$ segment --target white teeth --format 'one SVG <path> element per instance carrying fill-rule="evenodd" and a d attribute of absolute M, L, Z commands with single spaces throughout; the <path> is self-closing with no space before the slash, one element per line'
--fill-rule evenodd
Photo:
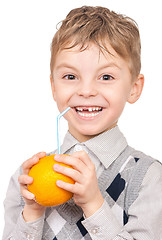
<path fill-rule="evenodd" d="M 99 113 L 100 112 L 94 113 L 86 113 L 78 112 L 79 115 L 85 117 L 93 117 L 98 115 Z"/>
<path fill-rule="evenodd" d="M 83 111 L 83 108 L 77 107 L 76 109 L 79 111 Z"/>
<path fill-rule="evenodd" d="M 76 110 L 80 112 L 84 111 L 85 110 L 90 112 L 95 111 L 99 111 L 103 109 L 100 107 L 87 107 L 89 108 L 76 107 Z"/>
<path fill-rule="evenodd" d="M 83 117 L 88 117 L 86 118 L 90 117 L 89 118 L 97 116 L 99 114 L 100 114 L 101 109 L 102 111 L 102 107 L 76 107 L 76 110 L 79 115 Z"/>

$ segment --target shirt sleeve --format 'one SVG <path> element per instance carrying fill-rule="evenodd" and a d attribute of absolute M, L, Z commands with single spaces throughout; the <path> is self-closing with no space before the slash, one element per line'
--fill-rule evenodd
<path fill-rule="evenodd" d="M 109 206 L 107 202 L 105 201 L 99 210 L 94 214 L 90 217 L 85 219 L 82 223 L 89 233 L 93 240 L 133 240 L 161 240 L 162 238 L 162 165 L 158 162 L 154 162 L 149 168 L 144 178 L 140 189 L 138 198 L 134 202 L 130 207 L 128 211 L 128 215 L 129 217 L 128 222 L 125 226 L 121 226 L 114 215 Z"/>
<path fill-rule="evenodd" d="M 22 197 L 20 193 L 20 190 L 18 181 L 18 177 L 20 174 L 20 169 L 18 169 L 15 174 L 11 177 L 6 196 L 4 203 L 5 213 L 4 217 L 5 219 L 5 223 L 2 240 L 41 240 L 42 238 L 42 233 L 44 221 L 44 216 L 33 222 L 30 222 L 26 223 L 23 218 L 22 213 L 24 205 L 24 202 Z"/>

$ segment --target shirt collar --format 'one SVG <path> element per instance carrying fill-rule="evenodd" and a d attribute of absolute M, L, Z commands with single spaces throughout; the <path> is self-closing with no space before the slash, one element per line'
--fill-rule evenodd
<path fill-rule="evenodd" d="M 102 133 L 95 137 L 87 141 L 82 143 L 83 144 L 97 156 L 100 161 L 101 161 L 105 168 L 108 168 L 111 164 L 124 150 L 127 146 L 128 145 L 126 140 L 124 136 L 120 131 L 118 126 L 115 127 L 107 131 Z M 61 147 L 61 153 L 64 153 L 77 144 L 80 144 L 70 133 L 69 131 L 65 136 L 64 141 Z"/>

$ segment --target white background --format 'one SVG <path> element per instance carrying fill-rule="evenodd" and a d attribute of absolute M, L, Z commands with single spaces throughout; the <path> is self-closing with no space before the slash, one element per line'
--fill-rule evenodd
<path fill-rule="evenodd" d="M 143 93 L 140 100 L 133 105 L 127 105 L 119 123 L 120 128 L 124 133 L 130 145 L 162 161 L 161 143 L 162 125 L 161 127 L 162 117 L 161 111 L 162 95 L 162 42 L 161 25 L 162 21 L 161 6 L 161 0 L 150 1 L 144 0 L 129 1 L 131 0 L 75 0 L 61 1 L 49 0 L 45 1 L 31 0 L 26 1 L 20 0 L 5 0 L 0 2 L 0 110 L 1 114 L 0 121 L 0 136 L 1 140 L 0 147 L 0 163 L 1 167 L 0 182 L 1 186 L 0 201 L 0 222 L 1 220 L 0 236 L 2 235 L 4 210 L 3 209 L 3 202 L 10 177 L 23 161 L 39 151 L 43 151 L 50 152 L 56 148 L 56 118 L 58 111 L 52 97 L 49 78 L 50 74 L 50 46 L 52 38 L 56 30 L 56 24 L 63 19 L 72 8 L 84 5 L 95 5 L 105 6 L 117 12 L 125 14 L 135 19 L 138 24 L 141 33 L 142 47 L 142 72 L 145 76 L 145 84 Z M 62 136 L 67 128 L 66 120 L 62 120 Z"/>

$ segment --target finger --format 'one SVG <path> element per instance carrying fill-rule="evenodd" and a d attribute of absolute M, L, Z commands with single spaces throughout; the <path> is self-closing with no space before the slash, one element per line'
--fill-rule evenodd
<path fill-rule="evenodd" d="M 46 152 L 40 152 L 36 154 L 33 156 L 37 156 L 39 159 L 46 156 Z"/>
<path fill-rule="evenodd" d="M 93 162 L 91 160 L 88 155 L 85 151 L 76 151 L 78 152 L 74 152 L 71 156 L 72 156 L 79 159 L 90 169 L 92 169 L 94 166 Z"/>
<path fill-rule="evenodd" d="M 20 175 L 18 179 L 18 182 L 22 185 L 27 185 L 32 183 L 33 182 L 33 178 L 27 175 Z"/>
<path fill-rule="evenodd" d="M 66 183 L 66 182 L 59 180 L 57 180 L 56 183 L 57 186 L 74 194 L 77 192 L 76 189 L 76 188 L 75 184 Z"/>
<path fill-rule="evenodd" d="M 34 194 L 30 192 L 25 188 L 21 187 L 21 195 L 25 198 L 29 200 L 34 200 L 35 196 Z"/>
<path fill-rule="evenodd" d="M 59 154 L 55 155 L 54 159 L 59 162 L 72 166 L 72 167 L 80 172 L 84 171 L 85 167 L 86 167 L 84 163 L 77 158 L 72 156 L 71 154 L 70 156 L 68 155 L 60 154 L 58 155 Z"/>
<path fill-rule="evenodd" d="M 67 176 L 71 178 L 76 182 L 81 182 L 81 177 L 82 179 L 80 172 L 77 171 L 77 170 L 66 167 L 63 166 L 59 164 L 55 164 L 53 167 L 53 168 L 55 171 Z"/>
<path fill-rule="evenodd" d="M 33 157 L 25 161 L 22 166 L 23 172 L 24 174 L 28 175 L 29 171 L 33 165 L 34 165 L 39 162 L 39 158 L 37 156 L 33 156 Z"/>
<path fill-rule="evenodd" d="M 25 161 L 22 166 L 23 170 L 24 175 L 25 174 L 28 174 L 31 167 L 36 164 L 39 160 L 41 158 L 46 156 L 46 153 L 45 152 L 42 152 L 35 154 L 33 157 Z"/>
<path fill-rule="evenodd" d="M 18 180 L 20 184 L 20 189 L 21 195 L 25 198 L 29 200 L 33 200 L 35 197 L 35 195 L 27 190 L 27 185 L 32 183 L 33 182 L 33 178 L 26 175 L 22 175 L 20 176 L 19 176 Z"/>

